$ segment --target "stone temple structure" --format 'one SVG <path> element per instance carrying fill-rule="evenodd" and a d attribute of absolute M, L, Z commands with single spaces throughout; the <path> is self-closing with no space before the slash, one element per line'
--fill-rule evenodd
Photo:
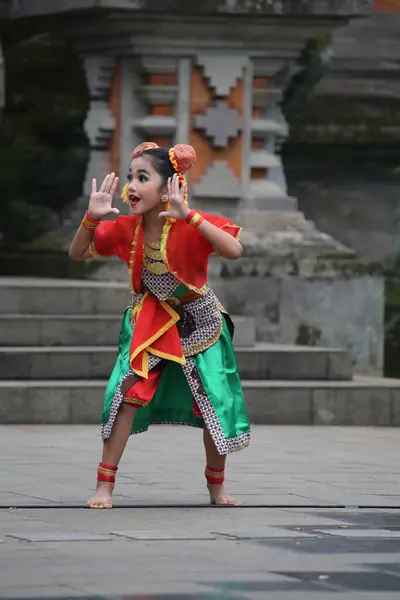
<path fill-rule="evenodd" d="M 298 209 L 296 200 L 288 193 L 280 149 L 290 132 L 279 104 L 308 40 L 331 32 L 354 18 L 368 16 L 372 8 L 369 0 L 164 0 L 18 0 L 6 2 L 1 3 L 10 19 L 31 19 L 33 30 L 51 30 L 71 43 L 83 59 L 90 95 L 90 106 L 85 125 L 91 149 L 84 190 L 88 195 L 91 179 L 113 170 L 124 176 L 132 149 L 144 140 L 152 140 L 163 146 L 188 142 L 196 148 L 198 161 L 190 176 L 191 204 L 200 209 L 234 218 L 243 226 L 244 257 L 236 263 L 216 263 L 212 265 L 212 279 L 222 299 L 233 314 L 256 315 L 258 341 L 339 346 L 350 350 L 357 372 L 380 374 L 382 367 L 383 324 L 383 281 L 356 259 L 353 251 L 317 229 Z M 126 278 L 116 267 L 100 267 L 96 277 L 118 279 Z"/>

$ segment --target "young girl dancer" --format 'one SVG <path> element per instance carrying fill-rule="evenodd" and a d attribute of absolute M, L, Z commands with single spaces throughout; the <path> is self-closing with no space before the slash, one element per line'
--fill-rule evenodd
<path fill-rule="evenodd" d="M 250 440 L 250 430 L 232 342 L 233 328 L 231 319 L 219 302 L 207 282 L 208 259 L 213 252 L 227 259 L 238 259 L 243 251 L 238 239 L 240 228 L 225 218 L 201 213 L 191 209 L 187 203 L 187 186 L 184 175 L 196 161 L 195 150 L 190 146 L 180 144 L 168 150 L 148 141 L 134 151 L 122 197 L 130 206 L 131 216 L 120 216 L 114 221 L 100 219 L 120 212 L 111 205 L 118 186 L 118 179 L 113 172 L 106 177 L 98 192 L 94 179 L 88 209 L 70 247 L 70 257 L 76 261 L 105 256 L 117 256 L 128 265 L 132 300 L 123 317 L 119 340 L 119 353 L 106 390 L 102 420 L 103 454 L 98 469 L 96 494 L 87 502 L 90 508 L 112 508 L 112 495 L 118 465 L 130 434 L 146 431 L 151 423 L 183 424 L 202 428 L 206 459 L 205 475 L 212 505 L 235 505 L 239 503 L 228 495 L 223 485 L 226 455 L 246 447 Z"/>

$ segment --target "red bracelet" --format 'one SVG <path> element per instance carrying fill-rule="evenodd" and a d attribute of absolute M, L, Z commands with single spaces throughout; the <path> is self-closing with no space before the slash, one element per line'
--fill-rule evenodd
<path fill-rule="evenodd" d="M 197 229 L 201 224 L 204 220 L 204 217 L 203 217 L 196 211 L 192 209 L 189 213 L 185 220 L 189 225 Z"/>
<path fill-rule="evenodd" d="M 98 220 L 93 219 L 88 213 L 88 211 L 87 210 L 82 220 L 81 225 L 85 228 L 91 230 L 96 228 L 100 223 L 100 221 Z"/>

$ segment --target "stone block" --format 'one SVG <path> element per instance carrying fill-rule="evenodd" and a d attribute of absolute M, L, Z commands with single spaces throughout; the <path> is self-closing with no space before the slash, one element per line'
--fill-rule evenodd
<path fill-rule="evenodd" d="M 27 318 L 22 315 L 10 317 L 6 315 L 0 315 L 0 346 L 35 345 L 39 345 L 40 335 L 40 321 L 37 319 Z"/>
<path fill-rule="evenodd" d="M 75 350 L 69 351 L 55 349 L 51 349 L 47 352 L 33 352 L 29 353 L 32 361 L 31 376 L 34 379 L 84 379 L 90 377 L 90 355 L 88 352 Z"/>
<path fill-rule="evenodd" d="M 5 386 L 0 384 L 0 423 L 4 425 L 7 424 L 22 424 L 29 423 L 29 420 L 27 396 L 24 388 Z"/>
<path fill-rule="evenodd" d="M 391 392 L 389 388 L 381 387 L 374 387 L 372 385 L 363 387 L 348 387 L 350 388 L 339 387 L 335 389 L 315 389 L 313 395 L 313 423 L 317 425 L 339 425 L 362 426 L 387 426 L 391 424 Z"/>
<path fill-rule="evenodd" d="M 400 427 L 400 387 L 392 388 L 391 393 L 391 397 L 392 405 L 391 414 L 392 418 L 391 425 L 396 427 Z"/>
<path fill-rule="evenodd" d="M 57 346 L 63 345 L 76 346 L 83 344 L 87 344 L 95 333 L 99 324 L 94 321 L 85 321 L 81 319 L 66 318 L 63 316 L 51 319 L 43 319 L 40 324 L 40 345 Z M 93 340 L 92 344 L 97 343 Z"/>
<path fill-rule="evenodd" d="M 300 425 L 310 425 L 312 422 L 311 418 L 312 414 L 312 392 L 311 388 L 299 389 L 292 387 L 287 387 L 283 384 L 278 387 L 272 387 L 260 385 L 253 385 L 248 381 L 244 387 L 246 402 L 250 420 L 253 423 L 261 424 Z"/>
<path fill-rule="evenodd" d="M 94 293 L 92 291 L 92 312 L 95 314 L 118 314 L 122 315 L 127 306 L 130 304 L 130 294 L 128 286 L 124 287 L 120 287 L 102 288 Z"/>
<path fill-rule="evenodd" d="M 278 323 L 280 318 L 279 314 L 280 310 L 279 306 L 281 282 L 276 279 L 270 278 L 263 281 L 255 277 L 250 276 L 246 277 L 241 276 L 224 279 L 225 287 L 226 307 L 232 314 L 247 315 L 254 315 L 258 318 L 263 317 L 272 323 Z"/>
<path fill-rule="evenodd" d="M 380 375 L 382 371 L 383 359 L 382 353 L 383 341 L 383 293 L 382 282 L 379 278 L 361 277 L 350 279 L 328 279 L 312 280 L 296 277 L 282 278 L 280 309 L 280 321 L 283 343 L 299 343 L 344 348 L 350 353 L 354 367 L 354 372 L 359 374 Z M 309 332 L 310 342 L 303 338 Z"/>
<path fill-rule="evenodd" d="M 53 319 L 42 319 L 40 326 L 40 344 L 51 346 L 67 345 L 72 346 L 83 346 L 112 345 L 117 344 L 121 318 L 117 317 L 110 317 L 107 315 L 98 315 L 98 318 L 87 314 L 87 318 L 61 316 Z"/>
<path fill-rule="evenodd" d="M 268 362 L 269 379 L 284 380 L 317 380 L 326 379 L 327 375 L 327 368 L 329 356 L 326 351 L 316 352 L 305 351 L 300 348 L 299 349 L 285 352 L 279 351 L 269 353 Z"/>
<path fill-rule="evenodd" d="M 30 388 L 25 400 L 29 408 L 29 419 L 26 423 L 39 424 L 64 424 L 70 422 L 70 392 L 68 388 L 50 387 L 41 388 L 41 387 Z"/>
<path fill-rule="evenodd" d="M 97 379 L 108 378 L 114 365 L 117 358 L 117 348 L 113 349 L 107 350 L 102 350 L 98 352 L 92 352 L 90 356 L 90 378 Z"/>
<path fill-rule="evenodd" d="M 250 347 L 254 345 L 256 341 L 256 327 L 255 320 L 250 317 L 243 317 L 233 316 L 232 319 L 234 323 L 235 328 L 234 339 L 234 343 L 236 347 Z"/>
<path fill-rule="evenodd" d="M 106 384 L 104 384 L 104 389 L 99 387 L 78 387 L 70 390 L 71 403 L 70 418 L 70 422 L 73 424 L 99 424 L 101 421 L 101 417 L 104 393 Z"/>
<path fill-rule="evenodd" d="M 32 362 L 33 356 L 14 349 L 0 349 L 0 379 L 6 380 L 15 379 L 30 379 L 32 372 Z"/>
<path fill-rule="evenodd" d="M 25 288 L 21 286 L 17 291 L 17 295 L 19 296 L 18 309 L 13 311 L 28 314 L 76 314 L 80 312 L 80 288 L 71 286 L 70 288 L 62 287 L 27 287 Z"/>
<path fill-rule="evenodd" d="M 298 206 L 296 205 L 298 204 L 297 199 L 289 196 L 276 198 L 274 197 L 256 197 L 254 202 L 255 208 L 261 212 L 264 211 L 286 211 L 291 213 L 297 210 Z M 267 218 L 268 213 L 267 213 L 265 218 Z"/>
<path fill-rule="evenodd" d="M 339 352 L 331 351 L 329 354 L 327 378 L 331 380 L 348 380 L 352 379 L 353 369 L 352 361 L 350 355 L 346 352 Z"/>

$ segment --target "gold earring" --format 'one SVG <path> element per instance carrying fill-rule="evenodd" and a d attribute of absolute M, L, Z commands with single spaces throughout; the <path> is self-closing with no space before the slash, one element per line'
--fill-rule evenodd
<path fill-rule="evenodd" d="M 163 194 L 161 197 L 161 201 L 165 203 L 168 201 L 168 196 L 167 194 Z"/>

